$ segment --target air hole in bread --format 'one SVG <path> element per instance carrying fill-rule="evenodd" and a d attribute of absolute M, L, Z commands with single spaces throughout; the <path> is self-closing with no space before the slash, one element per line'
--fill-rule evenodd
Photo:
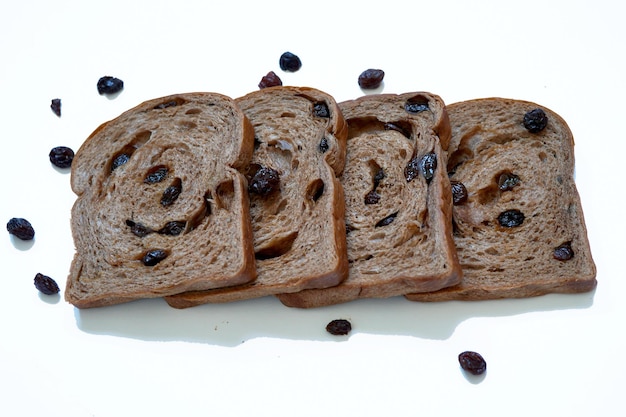
<path fill-rule="evenodd" d="M 410 123 L 406 121 L 397 121 L 393 122 L 384 123 L 383 128 L 385 130 L 398 132 L 408 139 L 411 139 L 412 128 Z"/>
<path fill-rule="evenodd" d="M 171 99 L 163 102 L 153 107 L 155 108 L 152 109 L 159 110 L 165 109 L 167 108 L 179 106 L 185 104 L 187 101 L 181 97 L 175 97 Z"/>
<path fill-rule="evenodd" d="M 120 151 L 115 154 L 108 164 L 108 172 L 112 172 L 129 161 L 135 151 L 149 141 L 152 135 L 152 132 L 148 130 L 137 132 L 134 136 Z"/>
<path fill-rule="evenodd" d="M 177 126 L 178 126 L 183 129 L 188 130 L 196 129 L 198 127 L 196 123 L 190 120 L 182 120 L 177 122 Z"/>
<path fill-rule="evenodd" d="M 281 256 L 289 252 L 292 248 L 294 243 L 298 236 L 298 232 L 296 231 L 281 236 L 275 237 L 269 245 L 260 249 L 255 252 L 255 259 L 262 260 L 280 257 Z"/>
<path fill-rule="evenodd" d="M 193 108 L 186 111 L 185 114 L 189 115 L 193 115 L 198 114 L 202 112 L 202 110 L 198 108 Z"/>
<path fill-rule="evenodd" d="M 285 112 L 281 113 L 280 117 L 296 118 L 296 114 L 292 112 Z"/>
<path fill-rule="evenodd" d="M 324 190 L 324 183 L 321 179 L 317 179 L 309 183 L 306 193 L 307 199 L 314 201 L 312 202 L 317 202 L 323 194 Z"/>
<path fill-rule="evenodd" d="M 230 210 L 234 197 L 235 193 L 235 189 L 234 184 L 232 180 L 228 180 L 220 183 L 216 188 L 216 192 L 215 201 L 217 207 L 225 209 Z"/>

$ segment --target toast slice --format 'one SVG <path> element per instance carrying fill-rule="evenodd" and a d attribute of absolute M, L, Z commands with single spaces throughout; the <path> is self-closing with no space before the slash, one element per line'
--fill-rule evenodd
<path fill-rule="evenodd" d="M 458 254 L 464 273 L 463 281 L 459 285 L 434 292 L 407 295 L 408 299 L 418 301 L 475 300 L 528 297 L 550 293 L 571 293 L 589 291 L 596 287 L 596 268 L 591 254 L 580 200 L 574 179 L 574 140 L 568 125 L 560 116 L 545 107 L 529 102 L 500 98 L 487 98 L 455 103 L 448 106 L 452 130 L 452 140 L 449 151 L 448 172 L 453 185 L 459 192 L 453 210 L 454 236 Z"/>
<path fill-rule="evenodd" d="M 80 308 L 103 306 L 142 298 L 159 297 L 184 291 L 236 285 L 252 281 L 256 275 L 245 177 L 237 170 L 248 165 L 253 151 L 254 139 L 252 126 L 231 98 L 215 93 L 190 93 L 170 96 L 147 101 L 102 125 L 92 133 L 77 152 L 72 164 L 71 185 L 77 196 L 72 212 L 71 226 L 76 249 L 65 291 L 65 300 Z"/>
<path fill-rule="evenodd" d="M 277 295 L 286 306 L 305 308 L 316 307 L 340 303 L 360 298 L 384 298 L 419 291 L 432 291 L 458 283 L 462 277 L 453 242 L 451 219 L 452 204 L 450 185 L 447 177 L 444 147 L 448 146 L 450 135 L 449 122 L 443 101 L 436 95 L 424 92 L 397 95 L 391 94 L 365 96 L 339 104 L 348 124 L 347 158 L 344 172 L 341 178 L 346 200 L 346 224 L 349 265 L 349 277 L 338 286 L 326 289 L 316 289 Z"/>
<path fill-rule="evenodd" d="M 189 292 L 167 297 L 166 301 L 173 307 L 184 308 L 206 303 L 235 301 L 313 288 L 323 288 L 337 285 L 346 278 L 348 269 L 344 216 L 344 198 L 341 185 L 337 177 L 344 168 L 347 129 L 344 119 L 333 97 L 314 88 L 278 86 L 259 90 L 237 99 L 237 103 L 252 123 L 255 131 L 255 150 L 247 174 L 249 184 L 254 243 L 258 278 L 249 284 L 206 291 Z"/>

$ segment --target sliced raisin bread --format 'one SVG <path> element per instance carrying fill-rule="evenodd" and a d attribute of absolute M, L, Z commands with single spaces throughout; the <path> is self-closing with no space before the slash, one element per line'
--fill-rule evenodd
<path fill-rule="evenodd" d="M 453 212 L 455 242 L 464 273 L 463 281 L 459 285 L 434 292 L 408 295 L 409 300 L 424 301 L 455 300 L 476 300 L 532 296 L 555 292 L 566 293 L 590 291 L 596 286 L 596 268 L 591 254 L 580 200 L 574 180 L 574 143 L 572 133 L 564 120 L 551 110 L 530 102 L 499 98 L 489 98 L 457 103 L 448 106 L 452 130 L 452 140 L 449 152 L 448 169 L 455 196 Z"/>
<path fill-rule="evenodd" d="M 344 119 L 333 97 L 317 89 L 298 87 L 272 87 L 253 92 L 235 101 L 252 123 L 255 131 L 255 150 L 247 174 L 249 184 L 254 241 L 258 278 L 249 284 L 228 288 L 185 293 L 165 298 L 170 305 L 178 309 L 205 303 L 234 301 L 312 288 L 323 288 L 339 284 L 347 275 L 348 268 L 344 219 L 344 196 L 337 177 L 344 168 L 347 130 Z"/>
<path fill-rule="evenodd" d="M 72 210 L 71 226 L 76 249 L 65 293 L 66 300 L 79 308 L 93 307 L 114 304 L 141 298 L 158 297 L 181 292 L 242 284 L 253 280 L 256 275 L 245 177 L 237 170 L 248 165 L 253 151 L 254 139 L 252 126 L 231 98 L 216 93 L 190 93 L 165 97 L 145 102 L 102 125 L 83 143 L 72 163 L 71 184 L 78 197 Z"/>
<path fill-rule="evenodd" d="M 415 291 L 433 291 L 458 283 L 462 276 L 453 244 L 451 221 L 452 202 L 450 184 L 447 178 L 445 153 L 441 146 L 447 147 L 450 139 L 450 129 L 444 103 L 438 96 L 423 92 L 398 95 L 391 94 L 366 96 L 339 104 L 349 128 L 346 165 L 341 179 L 346 199 L 346 222 L 349 265 L 349 277 L 337 287 L 279 295 L 279 299 L 287 306 L 307 308 L 339 303 L 361 298 L 380 298 L 403 295 Z"/>

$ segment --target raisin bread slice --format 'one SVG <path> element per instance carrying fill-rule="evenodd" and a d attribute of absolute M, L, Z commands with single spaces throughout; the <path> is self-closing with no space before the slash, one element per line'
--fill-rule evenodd
<path fill-rule="evenodd" d="M 566 293 L 590 291 L 596 286 L 596 268 L 591 254 L 580 200 L 574 180 L 574 143 L 572 133 L 564 120 L 551 110 L 530 102 L 500 98 L 488 98 L 457 103 L 447 106 L 453 131 L 448 163 L 450 179 L 457 192 L 453 213 L 455 242 L 465 278 L 459 285 L 427 294 L 410 294 L 406 298 L 417 301 L 474 300 L 534 296 L 553 292 Z"/>
<path fill-rule="evenodd" d="M 348 278 L 338 286 L 321 290 L 306 290 L 298 293 L 282 294 L 278 297 L 285 305 L 304 308 L 324 306 L 362 298 L 382 298 L 401 295 L 416 291 L 432 291 L 458 283 L 462 277 L 452 238 L 451 215 L 452 205 L 450 185 L 445 167 L 446 159 L 442 146 L 447 147 L 450 139 L 449 122 L 443 101 L 436 95 L 424 92 L 395 95 L 391 94 L 366 96 L 339 104 L 348 123 L 349 131 L 346 166 L 341 179 L 346 198 L 346 217 L 348 255 L 350 266 Z"/>
<path fill-rule="evenodd" d="M 67 282 L 65 297 L 67 301 L 80 308 L 110 305 L 140 298 L 159 297 L 184 291 L 236 285 L 251 281 L 256 277 L 245 176 L 237 170 L 248 165 L 253 151 L 254 139 L 252 126 L 231 98 L 215 93 L 191 93 L 170 96 L 147 101 L 100 126 L 82 145 L 72 163 L 71 180 L 72 189 L 78 196 L 73 207 L 71 223 L 76 252 Z"/>
<path fill-rule="evenodd" d="M 228 288 L 184 293 L 165 298 L 170 305 L 178 309 L 205 303 L 234 301 L 312 288 L 323 288 L 339 284 L 347 275 L 348 268 L 344 216 L 344 196 L 337 176 L 344 170 L 347 128 L 343 117 L 333 97 L 311 87 L 268 87 L 235 100 L 253 124 L 255 132 L 255 150 L 247 174 L 250 189 L 251 213 L 258 278 L 249 284 Z"/>

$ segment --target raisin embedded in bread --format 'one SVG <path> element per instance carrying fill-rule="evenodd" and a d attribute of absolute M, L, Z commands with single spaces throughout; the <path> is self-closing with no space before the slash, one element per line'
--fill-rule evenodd
<path fill-rule="evenodd" d="M 250 210 L 252 221 L 258 277 L 254 282 L 234 287 L 184 293 L 165 298 L 172 307 L 183 308 L 205 303 L 233 301 L 313 288 L 323 288 L 336 285 L 347 277 L 348 265 L 346 251 L 344 215 L 344 198 L 341 186 L 337 178 L 344 168 L 347 129 L 344 119 L 333 97 L 316 89 L 300 87 L 270 87 L 249 94 L 235 100 L 254 126 L 255 134 L 255 151 L 247 172 L 251 200 Z"/>
<path fill-rule="evenodd" d="M 453 207 L 454 235 L 458 254 L 464 273 L 463 281 L 459 285 L 431 293 L 411 294 L 406 297 L 416 301 L 477 300 L 534 296 L 553 292 L 568 293 L 590 291 L 596 286 L 596 268 L 591 254 L 580 200 L 574 180 L 574 143 L 572 133 L 564 120 L 551 110 L 530 102 L 499 98 L 489 98 L 451 104 L 448 108 L 452 130 L 452 140 L 449 151 L 448 168 L 452 184 L 459 189 L 459 200 Z"/>
<path fill-rule="evenodd" d="M 402 295 L 416 291 L 432 291 L 459 283 L 461 273 L 453 243 L 451 221 L 452 202 L 450 184 L 447 178 L 445 153 L 441 146 L 447 147 L 450 139 L 449 124 L 443 101 L 436 95 L 423 92 L 401 94 L 371 95 L 341 103 L 340 107 L 349 126 L 346 164 L 341 180 L 345 194 L 348 255 L 350 266 L 348 279 L 336 287 L 279 295 L 279 299 L 287 306 L 309 308 L 339 303 L 361 298 L 379 298 Z"/>
<path fill-rule="evenodd" d="M 237 170 L 248 165 L 253 151 L 254 140 L 252 127 L 232 99 L 216 93 L 188 93 L 147 101 L 102 125 L 85 141 L 72 162 L 71 185 L 78 197 L 73 207 L 71 224 L 76 250 L 65 292 L 66 300 L 80 308 L 110 305 L 140 298 L 159 297 L 180 292 L 241 284 L 252 280 L 256 277 L 245 176 Z"/>

